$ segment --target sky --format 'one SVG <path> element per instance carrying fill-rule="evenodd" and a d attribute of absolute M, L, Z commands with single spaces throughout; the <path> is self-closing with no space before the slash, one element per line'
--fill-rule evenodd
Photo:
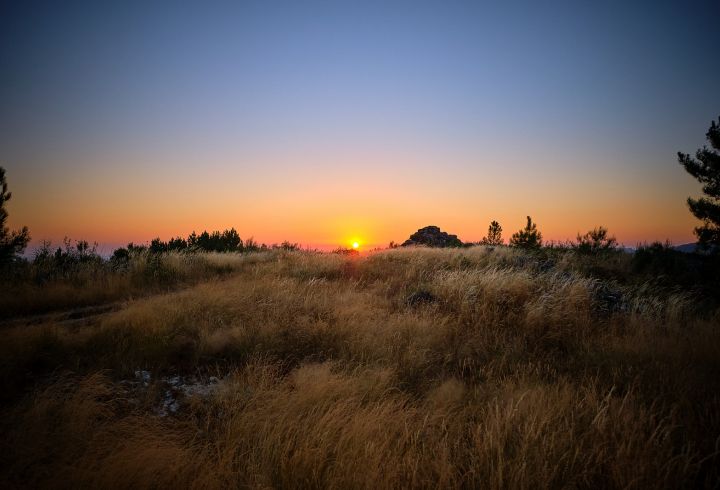
<path fill-rule="evenodd" d="M 28 226 L 33 240 L 87 239 L 106 247 L 234 226 L 242 237 L 269 243 L 285 240 L 328 249 L 358 241 L 364 249 L 404 240 L 421 226 L 436 225 L 468 242 L 482 239 L 491 220 L 500 221 L 506 239 L 532 216 L 546 240 L 563 241 L 602 224 L 625 245 L 668 239 L 677 244 L 691 242 L 696 221 L 687 210 L 686 198 L 700 195 L 700 185 L 677 164 L 676 151 L 693 152 L 704 144 L 709 123 L 720 116 L 719 1 L 490 2 L 470 1 L 321 1 L 56 2 L 1 0 L 0 5 L 0 165 L 5 167 L 13 198 L 8 205 L 10 227 Z"/>

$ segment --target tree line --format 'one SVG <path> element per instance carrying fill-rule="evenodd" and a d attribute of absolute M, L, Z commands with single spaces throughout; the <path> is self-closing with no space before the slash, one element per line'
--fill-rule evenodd
<path fill-rule="evenodd" d="M 584 254 L 596 254 L 618 250 L 619 246 L 615 237 L 609 235 L 608 230 L 602 226 L 582 234 L 578 234 L 575 242 L 564 243 L 565 247 L 574 249 L 578 252 Z M 511 236 L 508 245 L 512 247 L 531 250 L 540 249 L 543 245 L 542 233 L 538 229 L 537 225 L 528 215 L 526 225 Z M 487 234 L 478 244 L 489 246 L 501 246 L 505 244 L 502 235 L 502 226 L 494 219 L 489 225 Z"/>
<path fill-rule="evenodd" d="M 260 244 L 251 237 L 243 241 L 234 227 L 223 231 L 204 231 L 198 235 L 194 230 L 187 238 L 175 237 L 163 242 L 160 238 L 152 239 L 148 245 L 138 245 L 131 242 L 125 247 L 119 248 L 114 251 L 112 257 L 116 259 L 128 258 L 131 254 L 145 252 L 153 254 L 172 252 L 209 252 L 232 253 L 246 253 L 270 250 L 279 250 L 292 251 L 301 249 L 300 244 L 287 241 L 277 244 L 268 245 L 264 243 Z"/>

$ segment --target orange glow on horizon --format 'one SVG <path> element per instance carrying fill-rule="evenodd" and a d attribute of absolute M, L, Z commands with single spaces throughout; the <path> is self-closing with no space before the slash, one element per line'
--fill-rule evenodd
<path fill-rule="evenodd" d="M 162 165 L 134 165 L 131 173 L 121 165 L 91 168 L 82 173 L 32 174 L 19 167 L 7 167 L 13 198 L 8 207 L 10 228 L 28 226 L 35 245 L 46 239 L 59 244 L 65 236 L 110 245 L 148 242 L 157 236 L 163 240 L 196 232 L 235 228 L 243 240 L 250 238 L 268 245 L 286 240 L 310 248 L 332 250 L 342 246 L 365 250 L 387 247 L 390 241 L 401 243 L 419 228 L 433 224 L 467 242 L 481 241 L 491 220 L 500 221 L 505 241 L 525 225 L 526 215 L 532 215 L 546 242 L 572 240 L 577 235 L 602 224 L 622 243 L 629 246 L 657 240 L 680 244 L 694 241 L 693 228 L 697 223 L 686 207 L 687 196 L 700 194 L 697 183 L 671 165 L 652 186 L 647 184 L 643 175 L 619 181 L 611 175 L 570 175 L 530 169 L 526 179 L 515 179 L 512 162 L 493 163 L 489 154 L 459 180 L 454 173 L 431 164 L 439 158 L 391 152 L 360 152 L 351 158 L 327 149 L 326 156 L 288 155 L 274 159 L 252 158 L 261 168 L 250 178 L 241 170 L 227 164 L 220 180 L 217 173 L 204 173 L 196 167 L 176 167 L 171 173 Z M 333 156 L 343 163 L 307 172 Z M 347 205 L 348 195 L 363 195 L 362 206 Z M 352 169 L 361 167 L 366 170 L 360 174 Z M 600 197 L 614 195 L 612 201 Z"/>

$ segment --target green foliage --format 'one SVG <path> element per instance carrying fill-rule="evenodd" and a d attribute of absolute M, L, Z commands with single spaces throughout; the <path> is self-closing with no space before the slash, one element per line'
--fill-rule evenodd
<path fill-rule="evenodd" d="M 488 230 L 487 236 L 482 239 L 481 244 L 486 245 L 495 246 L 503 244 L 502 231 L 502 227 L 498 222 L 493 220 L 490 224 Z"/>
<path fill-rule="evenodd" d="M 18 231 L 10 231 L 6 224 L 8 213 L 5 207 L 5 203 L 11 199 L 12 195 L 8 190 L 8 186 L 5 176 L 5 169 L 0 166 L 0 265 L 8 263 L 15 260 L 25 249 L 30 239 L 28 228 L 24 227 Z"/>
<path fill-rule="evenodd" d="M 537 229 L 536 223 L 533 223 L 531 217 L 527 215 L 527 222 L 526 227 L 513 234 L 509 242 L 510 246 L 525 249 L 539 249 L 542 245 L 542 234 Z"/>
<path fill-rule="evenodd" d="M 694 177 L 703 184 L 702 190 L 706 197 L 698 199 L 688 198 L 688 205 L 691 212 L 695 217 L 703 221 L 702 226 L 696 227 L 695 231 L 700 247 L 706 249 L 713 247 L 716 251 L 720 243 L 720 117 L 717 124 L 713 120 L 705 138 L 711 145 L 712 149 L 705 147 L 697 150 L 694 159 L 688 154 L 678 152 L 679 163 Z"/>
<path fill-rule="evenodd" d="M 579 253 L 589 255 L 596 255 L 604 253 L 613 252 L 618 250 L 618 246 L 616 238 L 608 235 L 608 230 L 601 226 L 582 235 L 578 234 L 576 242 L 573 246 L 574 250 Z"/>

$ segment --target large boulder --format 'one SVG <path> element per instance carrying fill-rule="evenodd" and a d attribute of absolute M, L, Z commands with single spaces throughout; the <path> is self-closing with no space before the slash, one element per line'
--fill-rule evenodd
<path fill-rule="evenodd" d="M 435 226 L 428 226 L 418 230 L 417 232 L 411 235 L 409 239 L 402 243 L 402 246 L 408 246 L 419 245 L 433 247 L 459 247 L 463 245 L 462 241 L 458 239 L 457 235 L 454 235 L 441 231 L 439 227 Z"/>

